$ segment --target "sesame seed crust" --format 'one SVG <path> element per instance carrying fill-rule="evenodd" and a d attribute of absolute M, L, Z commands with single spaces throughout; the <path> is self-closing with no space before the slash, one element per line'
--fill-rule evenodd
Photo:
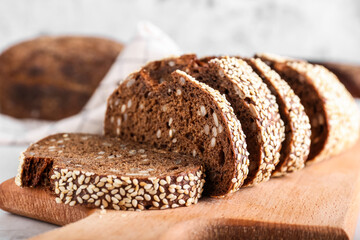
<path fill-rule="evenodd" d="M 314 88 L 319 97 L 318 103 L 322 106 L 324 113 L 320 119 L 327 128 L 328 132 L 322 148 L 319 153 L 307 161 L 315 162 L 323 160 L 335 155 L 348 148 L 354 145 L 359 136 L 360 126 L 360 116 L 359 111 L 353 98 L 336 76 L 324 67 L 323 66 L 311 64 L 305 61 L 285 58 L 283 57 L 270 54 L 258 54 L 262 59 L 278 65 L 279 70 L 284 69 L 288 69 L 298 74 L 300 79 Z M 322 136 L 314 136 L 318 138 Z"/>
<path fill-rule="evenodd" d="M 250 65 L 263 79 L 277 99 L 278 105 L 284 108 L 280 113 L 282 118 L 286 124 L 286 137 L 285 135 L 288 150 L 284 149 L 284 144 L 283 144 L 279 163 L 272 174 L 274 176 L 281 176 L 301 169 L 305 166 L 305 162 L 309 153 L 310 149 L 311 136 L 310 123 L 309 119 L 305 112 L 303 105 L 300 102 L 299 98 L 290 87 L 287 82 L 282 79 L 279 74 L 271 69 L 268 65 L 258 58 L 253 58 L 246 60 Z"/>
<path fill-rule="evenodd" d="M 202 167 L 178 174 L 174 176 L 153 176 L 145 178 L 139 178 L 115 175 L 99 175 L 95 173 L 83 171 L 80 169 L 72 169 L 62 168 L 55 166 L 52 170 L 50 177 L 50 183 L 53 188 L 56 202 L 71 205 L 69 206 L 81 205 L 92 208 L 99 208 L 119 210 L 135 210 L 139 211 L 147 209 L 161 209 L 174 208 L 182 206 L 189 206 L 197 203 L 202 193 L 205 181 Z M 86 182 L 81 181 L 86 178 L 90 179 Z M 177 181 L 180 177 L 182 181 Z"/>
<path fill-rule="evenodd" d="M 218 68 L 219 74 L 222 75 L 232 82 L 238 93 L 240 99 L 250 99 L 252 103 L 248 104 L 248 107 L 253 117 L 257 123 L 258 131 L 257 136 L 260 147 L 260 156 L 258 168 L 251 171 L 255 171 L 251 173 L 253 177 L 245 180 L 245 186 L 255 185 L 261 182 L 269 180 L 272 172 L 279 161 L 281 144 L 284 138 L 284 124 L 280 117 L 278 106 L 275 98 L 262 80 L 251 68 L 245 61 L 232 57 L 224 57 L 211 59 L 209 63 Z"/>

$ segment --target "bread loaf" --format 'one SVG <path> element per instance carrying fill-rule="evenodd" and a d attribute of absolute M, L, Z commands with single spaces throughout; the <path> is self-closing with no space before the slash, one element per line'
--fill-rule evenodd
<path fill-rule="evenodd" d="M 0 112 L 7 115 L 18 118 L 31 118 L 49 120 L 57 120 L 74 115 L 80 111 L 90 98 L 100 82 L 105 75 L 123 47 L 120 43 L 105 39 L 89 37 L 79 37 L 63 36 L 61 37 L 42 37 L 20 43 L 9 48 L 0 55 Z"/>
<path fill-rule="evenodd" d="M 42 187 L 54 194 L 57 203 L 65 203 L 71 206 L 80 205 L 92 208 L 97 207 L 102 207 L 107 209 L 126 210 L 163 209 L 196 204 L 201 195 L 204 183 L 204 175 L 202 167 L 198 160 L 193 158 L 122 141 L 118 139 L 88 134 L 56 134 L 39 141 L 28 148 L 22 155 L 18 174 L 16 180 L 17 185 L 24 187 Z"/>
<path fill-rule="evenodd" d="M 207 85 L 199 82 L 184 72 L 179 70 L 163 75 L 163 79 L 158 79 L 151 77 L 147 68 L 144 68 L 128 77 L 109 98 L 105 120 L 105 134 L 109 136 L 117 136 L 123 139 L 149 144 L 157 147 L 198 157 L 202 159 L 206 172 L 206 180 L 205 191 L 212 196 L 221 196 L 239 189 L 247 175 L 249 162 L 246 148 L 245 137 L 240 124 L 235 115 L 232 108 L 224 96 Z"/>
<path fill-rule="evenodd" d="M 300 99 L 310 120 L 311 128 L 311 146 L 308 161 L 318 161 L 326 159 L 352 146 L 358 138 L 360 129 L 360 123 L 359 112 L 355 102 L 351 95 L 340 82 L 336 76 L 324 67 L 319 65 L 314 65 L 307 62 L 269 54 L 258 54 L 258 56 L 266 62 L 285 79 L 295 93 Z"/>

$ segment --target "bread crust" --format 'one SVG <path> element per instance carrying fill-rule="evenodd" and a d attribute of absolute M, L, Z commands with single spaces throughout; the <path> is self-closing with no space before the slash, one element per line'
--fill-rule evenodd
<path fill-rule="evenodd" d="M 123 47 L 123 45 L 114 41 L 100 38 L 91 37 L 69 36 L 60 36 L 58 37 L 42 37 L 20 43 L 11 47 L 3 52 L 0 56 L 0 112 L 7 115 L 18 118 L 31 118 L 49 120 L 58 120 L 79 113 L 90 98 L 100 82 L 108 71 Z"/>

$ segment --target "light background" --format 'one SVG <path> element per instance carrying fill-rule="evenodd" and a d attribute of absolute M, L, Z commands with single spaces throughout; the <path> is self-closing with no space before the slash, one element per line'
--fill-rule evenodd
<path fill-rule="evenodd" d="M 137 21 L 148 20 L 157 25 L 170 35 L 181 47 L 186 52 L 195 52 L 202 55 L 217 54 L 233 54 L 248 55 L 258 51 L 270 51 L 281 54 L 316 59 L 324 59 L 360 63 L 360 0 L 303 0 L 299 1 L 279 0 L 181 0 L 134 0 L 130 1 L 108 0 L 101 1 L 93 0 L 69 0 L 65 1 L 51 0 L 0 0 L 0 51 L 12 44 L 21 40 L 44 34 L 86 34 L 106 36 L 127 42 L 133 34 Z"/>

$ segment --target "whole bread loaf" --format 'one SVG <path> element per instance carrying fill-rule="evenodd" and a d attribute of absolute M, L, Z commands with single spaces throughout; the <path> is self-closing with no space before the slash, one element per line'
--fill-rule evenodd
<path fill-rule="evenodd" d="M 122 141 L 115 138 L 107 138 L 103 136 L 87 134 L 55 134 L 47 137 L 30 146 L 22 155 L 18 173 L 16 180 L 17 185 L 24 187 L 41 187 L 55 195 L 54 199 L 58 203 L 64 203 L 71 206 L 80 205 L 92 208 L 99 207 L 118 210 L 130 210 L 159 209 L 173 208 L 195 204 L 201 196 L 204 183 L 204 176 L 202 164 L 195 158 Z"/>
<path fill-rule="evenodd" d="M 110 67 L 123 47 L 122 44 L 106 39 L 90 37 L 60 36 L 62 37 L 42 37 L 20 43 L 9 48 L 0 55 L 0 112 L 7 115 L 18 118 L 30 118 L 50 120 L 58 120 L 75 114 L 79 112 L 87 102 Z"/>

